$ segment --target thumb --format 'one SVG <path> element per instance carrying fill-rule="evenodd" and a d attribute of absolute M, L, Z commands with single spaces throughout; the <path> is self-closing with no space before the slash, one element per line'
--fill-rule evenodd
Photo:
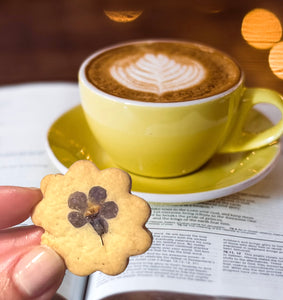
<path fill-rule="evenodd" d="M 36 246 L 22 256 L 15 266 L 13 271 L 12 280 L 16 289 L 15 293 L 20 293 L 23 297 L 43 300 L 44 299 L 50 299 L 55 294 L 63 279 L 65 272 L 65 264 L 59 255 L 49 247 L 45 246 Z"/>

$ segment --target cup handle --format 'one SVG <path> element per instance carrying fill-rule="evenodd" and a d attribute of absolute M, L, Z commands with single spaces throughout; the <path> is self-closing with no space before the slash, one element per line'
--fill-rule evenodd
<path fill-rule="evenodd" d="M 267 145 L 279 139 L 283 132 L 283 101 L 282 96 L 278 93 L 274 91 L 268 89 L 260 88 L 247 88 L 244 93 L 242 97 L 239 109 L 237 113 L 238 117 L 234 126 L 230 134 L 228 139 L 220 150 L 219 152 L 221 153 L 238 152 L 251 150 L 259 148 Z M 278 123 L 263 131 L 258 133 L 253 133 L 244 131 L 244 126 L 247 120 L 248 115 L 253 106 L 260 103 L 266 103 L 271 104 L 277 107 L 281 112 L 281 119 Z"/>

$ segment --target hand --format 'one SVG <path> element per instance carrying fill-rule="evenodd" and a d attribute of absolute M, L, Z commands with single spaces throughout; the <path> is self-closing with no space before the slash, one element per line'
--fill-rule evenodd
<path fill-rule="evenodd" d="M 58 254 L 48 247 L 40 245 L 40 239 L 43 232 L 42 228 L 34 226 L 28 226 L 8 228 L 22 222 L 29 217 L 34 206 L 43 198 L 40 189 L 33 189 L 18 187 L 3 187 L 0 187 L 0 299 L 11 300 L 34 299 L 39 300 L 51 299 L 62 282 L 65 272 L 65 266 L 63 261 Z"/>

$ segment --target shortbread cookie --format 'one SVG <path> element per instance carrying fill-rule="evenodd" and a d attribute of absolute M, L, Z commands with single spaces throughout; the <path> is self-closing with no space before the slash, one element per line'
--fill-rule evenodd
<path fill-rule="evenodd" d="M 32 214 L 32 219 L 35 224 L 44 228 L 45 232 L 42 236 L 41 243 L 50 246 L 64 259 L 67 267 L 72 273 L 82 276 L 88 275 L 98 270 L 110 275 L 115 275 L 125 271 L 130 256 L 141 254 L 148 250 L 152 241 L 152 236 L 145 226 L 150 214 L 150 207 L 146 201 L 141 198 L 130 193 L 131 185 L 131 178 L 126 172 L 115 168 L 100 170 L 90 161 L 82 160 L 73 164 L 65 175 L 48 175 L 41 181 L 41 188 L 43 195 L 43 199 L 35 208 Z"/>

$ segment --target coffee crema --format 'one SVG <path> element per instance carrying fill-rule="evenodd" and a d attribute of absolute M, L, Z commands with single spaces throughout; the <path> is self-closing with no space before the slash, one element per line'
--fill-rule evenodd
<path fill-rule="evenodd" d="M 199 99 L 215 95 L 225 91 L 233 87 L 239 80 L 241 75 L 240 70 L 236 63 L 223 53 L 212 48 L 197 44 L 184 42 L 168 41 L 149 41 L 147 42 L 138 42 L 127 44 L 112 48 L 101 53 L 93 58 L 88 64 L 86 68 L 86 77 L 94 86 L 106 93 L 126 99 L 150 102 L 180 102 Z"/>

